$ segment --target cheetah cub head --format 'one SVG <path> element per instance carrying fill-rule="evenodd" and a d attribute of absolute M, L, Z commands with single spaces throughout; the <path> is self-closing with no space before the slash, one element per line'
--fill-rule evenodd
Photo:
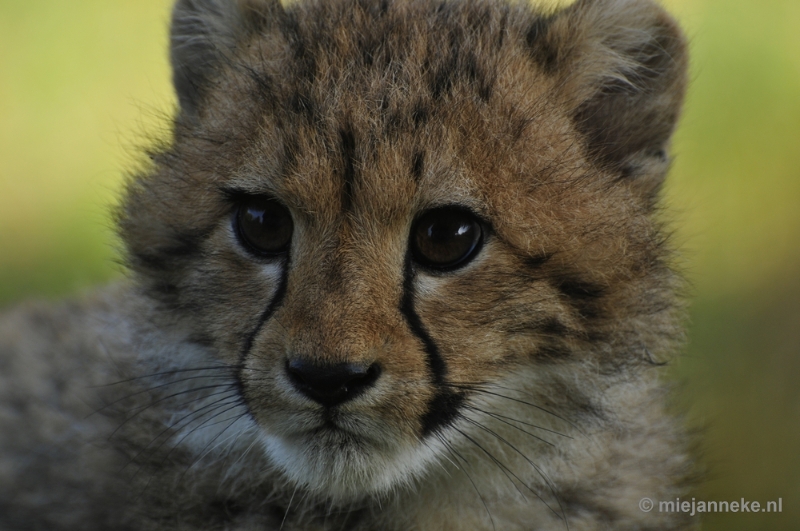
<path fill-rule="evenodd" d="M 468 455 L 473 441 L 502 448 L 484 429 L 511 441 L 517 429 L 537 432 L 520 443 L 532 456 L 557 451 L 560 439 L 544 429 L 562 433 L 602 415 L 604 382 L 617 378 L 636 379 L 641 367 L 667 353 L 676 335 L 674 281 L 652 211 L 668 162 L 666 148 L 682 103 L 686 63 L 684 41 L 671 17 L 649 0 L 581 0 L 555 13 L 501 0 L 306 0 L 284 8 L 276 0 L 179 0 L 173 12 L 171 55 L 179 107 L 171 143 L 153 156 L 152 169 L 131 181 L 120 215 L 121 232 L 137 282 L 164 313 L 163 321 L 209 349 L 233 374 L 240 397 L 271 461 L 295 483 L 341 498 L 380 493 L 423 476 L 444 461 Z"/>

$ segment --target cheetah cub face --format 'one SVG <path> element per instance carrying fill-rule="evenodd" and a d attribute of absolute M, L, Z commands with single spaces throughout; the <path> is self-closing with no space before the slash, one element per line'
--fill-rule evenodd
<path fill-rule="evenodd" d="M 683 39 L 671 18 L 649 0 L 582 0 L 555 13 L 497 0 L 358 0 L 303 1 L 284 8 L 275 0 L 178 0 L 172 24 L 172 63 L 180 107 L 171 144 L 153 155 L 153 167 L 130 183 L 120 214 L 121 232 L 136 279 L 174 328 L 209 349 L 234 375 L 240 399 L 270 460 L 293 482 L 339 500 L 378 494 L 419 479 L 446 461 L 499 461 L 516 451 L 537 462 L 569 447 L 580 429 L 602 423 L 627 398 L 611 384 L 644 381 L 649 365 L 669 354 L 679 330 L 666 249 L 651 215 L 668 163 L 666 150 L 682 101 L 686 63 Z"/>

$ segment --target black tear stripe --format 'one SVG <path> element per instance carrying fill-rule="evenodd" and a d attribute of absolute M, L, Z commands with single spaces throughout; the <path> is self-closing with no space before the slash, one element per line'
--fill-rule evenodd
<path fill-rule="evenodd" d="M 464 394 L 453 392 L 446 382 L 447 367 L 436 344 L 428 333 L 415 309 L 414 290 L 414 274 L 409 251 L 407 256 L 404 274 L 403 296 L 401 300 L 400 309 L 412 332 L 423 344 L 427 356 L 426 361 L 435 390 L 434 395 L 428 404 L 428 408 L 421 420 L 422 427 L 421 431 L 422 437 L 426 436 L 451 423 L 459 416 L 459 409 L 464 401 Z"/>
<path fill-rule="evenodd" d="M 287 289 L 288 277 L 288 271 L 291 257 L 287 256 L 282 265 L 283 270 L 278 287 L 272 299 L 267 307 L 260 317 L 257 325 L 248 336 L 240 353 L 238 373 L 236 378 L 241 397 L 246 402 L 244 394 L 242 372 L 244 371 L 246 359 L 252 349 L 256 337 L 266 323 L 282 303 Z"/>

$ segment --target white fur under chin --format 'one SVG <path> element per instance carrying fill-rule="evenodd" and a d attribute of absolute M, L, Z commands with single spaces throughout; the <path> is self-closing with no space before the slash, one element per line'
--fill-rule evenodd
<path fill-rule="evenodd" d="M 441 452 L 437 442 L 410 444 L 395 444 L 390 448 L 379 448 L 375 445 L 342 432 L 328 432 L 320 436 L 328 440 L 310 440 L 310 434 L 291 439 L 265 434 L 262 439 L 265 450 L 274 464 L 284 472 L 289 479 L 307 489 L 335 502 L 350 502 L 367 497 L 381 497 L 397 489 L 410 484 L 425 474 L 428 469 L 437 462 Z"/>

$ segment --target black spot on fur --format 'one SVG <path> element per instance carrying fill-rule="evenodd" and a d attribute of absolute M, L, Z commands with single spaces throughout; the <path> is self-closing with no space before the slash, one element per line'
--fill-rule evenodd
<path fill-rule="evenodd" d="M 532 118 L 525 116 L 518 116 L 509 121 L 509 134 L 511 143 L 513 144 L 520 140 L 530 124 L 534 121 Z"/>
<path fill-rule="evenodd" d="M 528 29 L 525 38 L 528 46 L 534 59 L 546 73 L 550 73 L 554 72 L 558 65 L 558 50 L 546 41 L 547 32 L 552 21 L 552 17 L 538 17 Z"/>
<path fill-rule="evenodd" d="M 424 167 L 424 153 L 421 151 L 416 151 L 412 158 L 411 173 L 413 177 L 417 181 L 421 179 L 423 173 Z"/>
<path fill-rule="evenodd" d="M 388 11 L 389 7 L 389 0 L 382 0 L 379 2 L 378 11 L 378 17 L 380 18 L 384 16 Z"/>
<path fill-rule="evenodd" d="M 317 109 L 312 99 L 308 95 L 296 90 L 289 100 L 289 107 L 293 113 L 305 117 L 310 122 L 315 121 L 317 114 Z"/>
<path fill-rule="evenodd" d="M 413 124 L 416 128 L 424 124 L 428 121 L 430 115 L 430 111 L 427 106 L 422 103 L 417 103 L 412 111 L 411 116 Z"/>
<path fill-rule="evenodd" d="M 605 290 L 596 284 L 571 277 L 564 277 L 559 280 L 557 284 L 557 288 L 567 299 L 572 307 L 585 319 L 593 319 L 599 316 L 599 310 L 598 306 L 599 300 L 603 297 Z"/>
<path fill-rule="evenodd" d="M 562 322 L 556 318 L 549 318 L 538 328 L 541 332 L 548 335 L 561 337 L 571 335 L 574 333 Z"/>
<path fill-rule="evenodd" d="M 551 259 L 552 254 L 544 254 L 529 256 L 524 256 L 522 259 L 523 263 L 526 268 L 537 270 Z"/>
<path fill-rule="evenodd" d="M 474 54 L 469 54 L 464 60 L 465 64 L 464 66 L 468 80 L 475 89 L 481 101 L 486 102 L 490 99 L 492 92 L 494 80 L 489 78 L 479 64 Z"/>
<path fill-rule="evenodd" d="M 342 154 L 343 172 L 342 210 L 347 211 L 351 209 L 354 190 L 355 172 L 355 165 L 354 161 L 355 151 L 355 138 L 351 129 L 345 128 L 340 131 L 340 142 Z"/>
<path fill-rule="evenodd" d="M 580 299 L 584 300 L 591 299 L 596 299 L 600 297 L 604 294 L 604 289 L 596 284 L 578 279 L 568 277 L 560 280 L 557 288 L 565 295 L 573 299 Z"/>
<path fill-rule="evenodd" d="M 456 78 L 459 74 L 459 59 L 461 55 L 461 45 L 458 32 L 451 28 L 449 35 L 449 54 L 443 58 L 435 67 L 426 65 L 425 70 L 432 70 L 433 74 L 430 80 L 430 91 L 434 101 L 438 100 L 451 91 Z M 448 18 L 447 14 L 444 14 L 445 18 Z"/>
<path fill-rule="evenodd" d="M 571 357 L 572 353 L 571 349 L 564 345 L 552 342 L 553 343 L 545 343 L 537 347 L 534 353 L 534 357 L 539 361 L 555 361 L 567 359 Z"/>
<path fill-rule="evenodd" d="M 497 47 L 498 49 L 502 48 L 505 42 L 505 38 L 507 31 L 507 26 L 509 11 L 509 6 L 502 6 L 503 12 L 502 17 L 500 21 L 497 40 Z"/>
<path fill-rule="evenodd" d="M 357 0 L 358 6 L 374 20 L 372 22 L 383 17 L 388 12 L 389 4 L 389 0 L 381 0 L 378 2 L 370 0 Z"/>
<path fill-rule="evenodd" d="M 401 129 L 403 122 L 404 122 L 403 115 L 398 112 L 393 112 L 388 114 L 385 120 L 384 129 L 385 135 L 388 137 L 392 137 L 396 135 Z"/>
<path fill-rule="evenodd" d="M 362 60 L 365 66 L 370 67 L 374 61 L 374 57 L 373 50 L 369 49 L 370 48 L 366 48 L 362 50 Z"/>
<path fill-rule="evenodd" d="M 451 90 L 456 73 L 457 65 L 456 56 L 451 56 L 449 60 L 444 63 L 441 67 L 437 69 L 432 78 L 430 89 L 433 99 L 437 100 L 447 93 Z"/>
<path fill-rule="evenodd" d="M 389 30 L 375 32 L 368 35 L 359 35 L 358 40 L 357 49 L 360 50 L 362 62 L 365 66 L 370 67 L 374 66 L 379 69 L 387 67 L 391 62 L 392 55 L 391 53 L 392 47 L 387 42 Z"/>
<path fill-rule="evenodd" d="M 294 52 L 293 56 L 294 58 L 296 70 L 293 74 L 298 78 L 307 82 L 313 81 L 316 76 L 317 70 L 317 63 L 316 58 L 310 51 L 300 31 L 300 27 L 295 14 L 290 11 L 285 18 L 285 22 L 280 26 L 283 31 L 285 37 L 292 45 Z"/>
<path fill-rule="evenodd" d="M 512 323 L 508 326 L 504 327 L 504 332 L 515 335 L 522 334 L 533 334 L 558 341 L 559 340 L 569 338 L 583 338 L 585 334 L 580 331 L 571 328 L 556 317 L 543 318 L 529 321 Z"/>
<path fill-rule="evenodd" d="M 379 104 L 379 109 L 380 113 L 384 113 L 389 107 L 390 99 L 388 94 L 384 94 L 381 98 Z"/>
<path fill-rule="evenodd" d="M 261 73 L 250 67 L 244 66 L 245 69 L 248 75 L 255 85 L 255 95 L 262 104 L 273 104 L 275 100 L 274 84 L 267 74 Z"/>

